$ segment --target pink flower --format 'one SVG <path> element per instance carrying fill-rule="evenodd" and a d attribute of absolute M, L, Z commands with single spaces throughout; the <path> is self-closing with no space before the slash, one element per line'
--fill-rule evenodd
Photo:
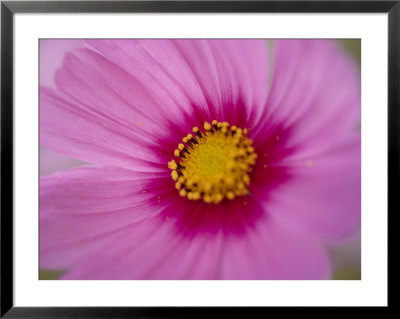
<path fill-rule="evenodd" d="M 65 271 L 62 279 L 329 279 L 332 267 L 324 245 L 351 232 L 360 223 L 360 88 L 357 68 L 332 40 L 276 40 L 271 48 L 263 40 L 90 40 L 66 54 L 54 77 L 54 82 L 40 88 L 40 142 L 50 149 L 92 164 L 73 168 L 40 179 L 40 267 Z M 68 40 L 59 43 L 68 46 Z"/>

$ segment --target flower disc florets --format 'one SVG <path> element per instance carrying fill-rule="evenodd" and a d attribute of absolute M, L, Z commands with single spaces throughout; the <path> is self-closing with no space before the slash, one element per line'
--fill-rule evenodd
<path fill-rule="evenodd" d="M 200 130 L 197 126 L 193 128 L 193 134 L 188 134 L 178 146 L 174 153 L 178 160 L 172 160 L 168 163 L 168 167 L 172 170 L 171 174 L 172 178 L 176 183 L 175 185 L 181 196 L 186 197 L 191 200 L 202 200 L 207 203 L 219 203 L 225 198 L 231 200 L 238 196 L 248 194 L 248 187 L 250 183 L 250 174 L 256 161 L 257 155 L 252 144 L 252 140 L 247 137 L 247 129 L 242 129 L 235 126 L 231 126 L 226 122 L 219 122 L 213 119 L 212 124 L 204 121 L 204 130 Z"/>

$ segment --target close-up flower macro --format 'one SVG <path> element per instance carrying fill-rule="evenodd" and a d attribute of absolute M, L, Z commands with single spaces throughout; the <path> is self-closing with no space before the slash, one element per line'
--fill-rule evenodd
<path fill-rule="evenodd" d="M 41 270 L 57 272 L 57 279 L 183 280 L 192 279 L 216 280 L 220 279 L 287 280 L 336 279 L 335 245 L 356 237 L 355 252 L 360 251 L 361 193 L 361 109 L 360 68 L 355 58 L 336 40 L 195 39 L 191 40 L 160 40 L 107 39 L 66 40 L 40 40 L 40 144 L 39 261 Z"/>

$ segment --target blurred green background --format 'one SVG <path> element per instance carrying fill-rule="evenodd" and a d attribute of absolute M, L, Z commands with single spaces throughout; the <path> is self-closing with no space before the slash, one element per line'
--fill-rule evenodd
<path fill-rule="evenodd" d="M 335 268 L 334 279 L 341 280 L 361 280 L 361 228 L 352 237 L 346 240 L 339 246 L 330 249 L 331 254 Z M 354 58 L 361 70 L 361 39 L 348 39 L 344 40 L 340 40 L 342 45 Z"/>
<path fill-rule="evenodd" d="M 360 63 L 361 63 L 361 40 L 359 39 L 354 39 L 350 40 L 341 40 L 341 42 L 344 48 L 351 53 L 356 60 Z"/>
<path fill-rule="evenodd" d="M 340 280 L 361 280 L 361 247 L 360 232 L 358 232 L 353 236 L 334 246 L 328 247 L 334 267 L 334 275 L 333 279 Z M 344 40 L 339 40 L 344 49 L 350 53 L 358 64 L 361 65 L 361 39 L 342 39 Z M 58 278 L 62 273 L 62 271 L 53 271 L 41 269 L 39 271 L 39 280 L 53 280 Z"/>

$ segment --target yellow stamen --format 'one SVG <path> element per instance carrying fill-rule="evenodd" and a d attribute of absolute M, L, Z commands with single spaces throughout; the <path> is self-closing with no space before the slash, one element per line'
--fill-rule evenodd
<path fill-rule="evenodd" d="M 174 170 L 171 172 L 171 176 L 174 181 L 177 181 L 178 179 L 178 174 L 176 170 Z"/>
<path fill-rule="evenodd" d="M 179 143 L 177 149 L 173 152 L 177 160 L 172 160 L 168 163 L 168 167 L 172 170 L 171 177 L 175 182 L 175 186 L 181 196 L 186 197 L 191 200 L 202 200 L 207 203 L 212 203 L 217 204 L 225 200 L 232 200 L 239 196 L 248 194 L 248 187 L 250 184 L 250 174 L 256 161 L 257 155 L 253 146 L 251 146 L 252 140 L 247 137 L 248 130 L 232 126 L 227 122 L 219 122 L 214 120 L 210 123 L 205 121 L 203 125 L 204 129 L 202 132 L 197 126 L 192 129 L 194 135 L 189 134 L 182 139 L 183 143 Z"/>
<path fill-rule="evenodd" d="M 187 194 L 186 190 L 182 189 L 181 188 L 180 192 L 179 192 L 182 197 L 185 197 Z"/>
<path fill-rule="evenodd" d="M 171 160 L 168 164 L 168 168 L 173 169 L 173 170 L 177 168 L 177 165 L 175 161 L 173 160 Z"/>

